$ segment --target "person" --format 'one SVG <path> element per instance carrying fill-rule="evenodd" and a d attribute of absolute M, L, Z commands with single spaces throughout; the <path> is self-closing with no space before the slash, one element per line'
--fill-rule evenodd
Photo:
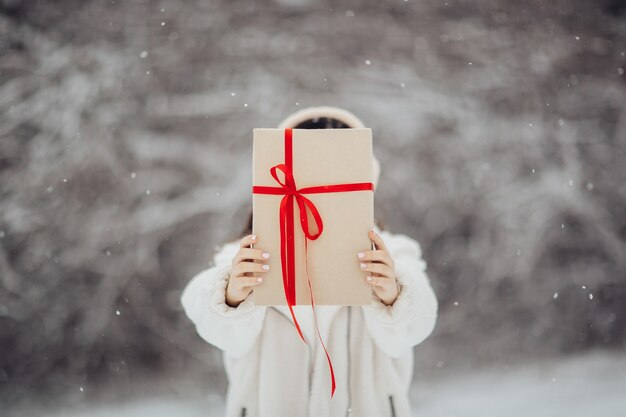
<path fill-rule="evenodd" d="M 184 311 L 193 323 L 200 337 L 222 351 L 225 370 L 229 384 L 226 399 L 226 417 L 280 417 L 284 416 L 337 417 L 407 417 L 411 415 L 408 393 L 413 375 L 414 347 L 426 339 L 434 329 L 438 311 L 438 301 L 429 281 L 419 243 L 406 235 L 389 233 L 376 224 L 369 236 L 375 247 L 365 248 L 353 257 L 363 268 L 363 279 L 372 286 L 372 303 L 365 306 L 316 305 L 315 310 L 320 333 L 333 362 L 336 390 L 332 399 L 330 393 L 331 380 L 324 351 L 315 337 L 313 312 L 310 305 L 293 306 L 296 318 L 308 343 L 304 343 L 294 328 L 294 323 L 287 306 L 254 306 L 254 288 L 261 285 L 269 256 L 275 256 L 254 245 L 255 237 L 248 229 L 244 237 L 224 244 L 213 257 L 214 265 L 194 276 L 183 290 L 181 300 Z M 300 110 L 279 123 L 279 128 L 364 128 L 362 121 L 346 110 L 327 105 Z M 375 188 L 380 171 L 378 161 L 374 158 Z"/>

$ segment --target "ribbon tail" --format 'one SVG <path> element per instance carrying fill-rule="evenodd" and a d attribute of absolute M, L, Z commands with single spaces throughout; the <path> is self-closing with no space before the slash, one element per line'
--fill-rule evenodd
<path fill-rule="evenodd" d="M 308 250 L 307 239 L 306 236 L 304 241 L 305 245 L 305 269 L 311 302 L 317 335 L 324 350 L 327 358 L 331 379 L 331 399 L 333 398 L 336 386 L 334 371 L 330 357 L 328 352 L 322 339 L 319 329 L 315 310 L 313 292 L 309 275 L 308 270 Z"/>
<path fill-rule="evenodd" d="M 308 343 L 302 332 L 298 322 L 295 316 L 293 309 L 291 305 L 289 305 L 290 312 L 296 328 L 302 340 L 307 344 L 309 344 Z"/>
<path fill-rule="evenodd" d="M 288 214 L 290 208 L 293 212 L 293 205 L 289 204 L 290 200 L 290 196 L 286 196 L 281 200 L 280 211 L 280 224 L 281 258 L 283 282 L 283 286 L 287 303 L 295 326 L 301 339 L 308 344 L 302 332 L 292 307 L 295 303 L 294 285 L 291 280 L 295 279 L 289 266 L 293 263 L 294 251 L 293 244 L 295 239 L 288 240 L 287 235 L 294 230 L 287 228 L 290 220 Z M 291 247 L 291 252 L 288 251 Z"/>

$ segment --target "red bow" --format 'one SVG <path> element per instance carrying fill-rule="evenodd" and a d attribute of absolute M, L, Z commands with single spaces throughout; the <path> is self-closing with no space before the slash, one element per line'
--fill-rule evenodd
<path fill-rule="evenodd" d="M 308 194 L 374 190 L 374 186 L 371 182 L 361 183 L 335 184 L 301 188 L 297 188 L 292 169 L 292 128 L 285 128 L 285 163 L 274 166 L 270 169 L 271 175 L 281 187 L 253 186 L 253 193 L 260 194 L 284 195 L 281 201 L 279 214 L 280 220 L 281 263 L 282 269 L 283 285 L 288 306 L 297 330 L 303 341 L 307 343 L 302 333 L 292 308 L 296 304 L 295 271 L 295 242 L 293 208 L 293 198 L 297 202 L 300 214 L 300 223 L 305 236 L 305 267 L 317 333 L 326 354 L 330 370 L 332 383 L 331 398 L 333 397 L 335 389 L 335 380 L 332 362 L 320 335 L 315 312 L 313 293 L 309 277 L 307 260 L 308 256 L 307 239 L 316 240 L 323 232 L 323 221 L 314 203 L 302 194 Z M 317 229 L 315 234 L 311 233 L 307 213 L 308 208 L 315 221 Z M 278 178 L 277 169 L 284 173 L 284 183 Z"/>

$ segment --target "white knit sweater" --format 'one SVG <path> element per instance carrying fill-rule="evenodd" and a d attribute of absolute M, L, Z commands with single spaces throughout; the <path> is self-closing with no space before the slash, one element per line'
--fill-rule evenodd
<path fill-rule="evenodd" d="M 310 306 L 296 306 L 296 317 L 309 343 L 305 344 L 298 336 L 287 307 L 254 306 L 254 292 L 235 308 L 225 304 L 225 291 L 231 261 L 238 249 L 238 242 L 226 243 L 215 257 L 215 265 L 192 278 L 181 296 L 182 305 L 202 338 L 223 351 L 225 370 L 230 384 L 226 404 L 226 417 L 290 417 L 294 416 L 327 417 L 407 417 L 411 416 L 408 392 L 413 374 L 413 348 L 429 336 L 436 323 L 438 303 L 425 272 L 426 268 L 418 243 L 409 237 L 377 230 L 387 246 L 396 266 L 396 274 L 402 290 L 393 305 L 386 306 L 373 294 L 370 306 L 315 306 L 321 335 L 332 359 L 337 386 L 334 398 L 330 399 L 330 377 L 326 357 L 314 330 Z"/>

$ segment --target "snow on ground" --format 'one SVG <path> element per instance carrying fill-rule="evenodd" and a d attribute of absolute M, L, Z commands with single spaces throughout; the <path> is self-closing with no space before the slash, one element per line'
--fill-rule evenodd
<path fill-rule="evenodd" d="M 473 417 L 492 416 L 521 417 L 566 416 L 570 417 L 611 416 L 626 416 L 626 357 L 601 354 L 594 354 L 589 356 L 566 359 L 519 368 L 511 368 L 505 371 L 487 371 L 436 381 L 434 384 L 426 380 L 418 380 L 412 391 L 414 416 L 445 417 Z"/>
<path fill-rule="evenodd" d="M 592 416 L 617 417 L 626 415 L 626 357 L 602 353 L 510 368 L 505 370 L 478 371 L 456 377 L 449 371 L 446 377 L 431 380 L 426 378 L 418 379 L 411 391 L 414 416 L 444 417 L 477 417 L 502 416 L 511 417 L 524 416 L 541 417 L 546 416 L 588 417 Z M 101 406 L 83 406 L 79 409 L 37 413 L 37 417 L 137 417 L 141 416 L 160 417 L 222 417 L 224 409 L 224 401 L 212 393 L 201 399 L 167 398 L 144 398 L 131 403 Z M 34 415 L 30 412 L 22 415 Z"/>

